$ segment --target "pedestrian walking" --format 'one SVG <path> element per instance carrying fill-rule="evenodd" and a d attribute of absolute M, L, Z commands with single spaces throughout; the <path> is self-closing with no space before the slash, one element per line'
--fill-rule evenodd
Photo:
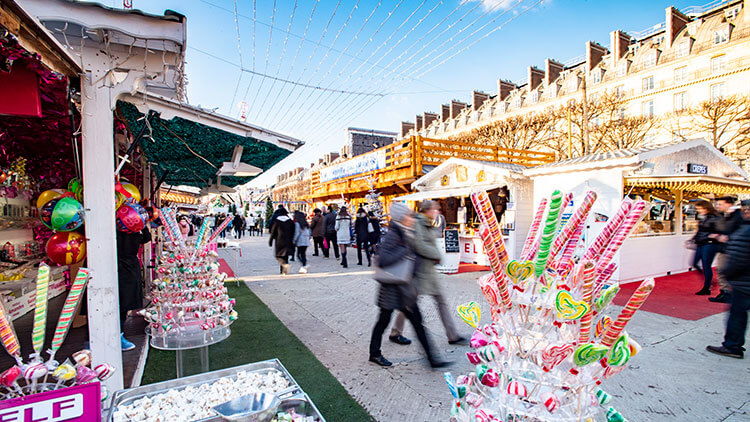
<path fill-rule="evenodd" d="M 269 230 L 270 230 L 274 223 L 276 219 L 282 210 L 285 212 L 287 212 L 282 204 L 279 204 L 277 208 L 273 213 L 268 222 L 268 226 Z"/>
<path fill-rule="evenodd" d="M 347 257 L 347 246 L 351 244 L 351 218 L 349 215 L 346 207 L 342 207 L 339 211 L 335 221 L 336 241 L 340 250 L 341 260 L 341 264 L 343 268 L 348 268 Z"/>
<path fill-rule="evenodd" d="M 319 256 L 319 249 L 327 259 L 328 256 L 328 250 L 325 246 L 324 242 L 325 230 L 325 222 L 320 209 L 316 208 L 315 207 L 313 216 L 310 224 L 314 247 L 314 252 L 313 256 Z"/>
<path fill-rule="evenodd" d="M 248 233 L 248 236 L 252 236 L 254 235 L 255 227 L 255 218 L 254 214 L 251 213 L 246 217 L 245 226 Z"/>
<path fill-rule="evenodd" d="M 370 210 L 368 213 L 369 222 L 368 231 L 368 240 L 370 247 L 372 256 L 376 253 L 376 247 L 380 241 L 381 233 L 380 221 L 378 217 Z"/>
<path fill-rule="evenodd" d="M 295 227 L 287 212 L 284 208 L 279 208 L 275 221 L 271 228 L 269 239 L 269 246 L 274 246 L 275 241 L 275 256 L 280 266 L 280 274 L 284 275 L 288 274 L 290 265 L 288 259 L 294 248 L 293 241 Z"/>
<path fill-rule="evenodd" d="M 442 293 L 442 289 L 434 265 L 440 262 L 442 256 L 435 239 L 439 236 L 438 229 L 434 224 L 440 214 L 440 206 L 438 202 L 430 200 L 421 201 L 414 226 L 414 247 L 417 257 L 417 270 L 416 275 L 418 294 L 432 296 L 437 305 L 439 314 L 444 327 L 449 344 L 466 344 L 466 339 L 459 334 L 449 306 L 445 297 Z M 405 317 L 403 313 L 398 313 L 389 337 L 390 341 L 399 344 L 410 344 L 410 340 L 403 336 Z"/>
<path fill-rule="evenodd" d="M 300 211 L 295 211 L 294 215 L 295 229 L 293 242 L 297 250 L 297 256 L 300 260 L 301 266 L 299 273 L 303 274 L 308 273 L 306 253 L 306 249 L 310 246 L 311 230 L 304 213 Z"/>
<path fill-rule="evenodd" d="M 724 341 L 721 346 L 706 346 L 709 352 L 740 359 L 744 357 L 744 347 L 748 318 L 748 312 L 750 308 L 750 200 L 743 200 L 741 204 L 741 211 L 743 219 L 739 228 L 730 235 L 726 248 L 726 258 L 719 270 L 728 281 L 731 287 L 729 316 L 727 320 Z"/>
<path fill-rule="evenodd" d="M 223 222 L 226 218 L 224 214 L 223 213 L 219 213 L 218 215 L 217 213 L 215 220 L 215 224 L 213 228 L 215 230 L 219 228 L 223 223 Z M 219 234 L 220 237 L 223 238 L 225 237 L 224 231 L 221 231 Z"/>
<path fill-rule="evenodd" d="M 234 215 L 234 216 L 232 224 L 235 235 L 235 239 L 239 239 L 238 240 L 242 238 L 242 233 L 244 229 L 244 218 L 238 213 Z"/>
<path fill-rule="evenodd" d="M 452 364 L 439 359 L 432 349 L 422 321 L 422 316 L 417 303 L 417 295 L 416 280 L 413 276 L 404 284 L 394 284 L 380 283 L 376 304 L 380 310 L 379 316 L 372 332 L 369 348 L 369 361 L 385 367 L 393 365 L 382 354 L 381 347 L 383 335 L 389 323 L 394 310 L 398 310 L 403 313 L 413 326 L 432 368 L 440 368 Z M 416 260 L 416 255 L 412 242 L 409 238 L 413 236 L 414 218 L 411 211 L 404 204 L 396 203 L 391 206 L 391 226 L 384 238 L 376 264 L 381 268 L 391 268 L 399 264 L 404 260 Z"/>
<path fill-rule="evenodd" d="M 369 233 L 368 227 L 370 227 L 370 223 L 366 212 L 360 207 L 357 212 L 355 223 L 355 230 L 357 253 L 358 262 L 357 265 L 363 265 L 362 258 L 362 252 L 365 252 L 367 259 L 368 267 L 371 266 L 371 257 L 369 245 Z"/>
<path fill-rule="evenodd" d="M 734 206 L 735 202 L 735 198 L 728 196 L 717 199 L 716 204 L 717 211 L 719 212 L 719 218 L 717 223 L 719 234 L 711 235 L 718 240 L 718 252 L 716 256 L 716 264 L 717 268 L 723 267 L 726 259 L 726 255 L 725 251 L 729 236 L 741 226 L 743 220 L 740 208 Z M 725 303 L 729 303 L 731 287 L 721 271 L 717 273 L 720 291 L 717 296 L 707 299 L 712 302 Z"/>
<path fill-rule="evenodd" d="M 333 250 L 335 258 L 338 259 L 340 255 L 337 240 L 336 224 L 337 214 L 332 205 L 328 205 L 328 213 L 324 216 L 325 230 L 325 239 L 327 243 L 328 250 Z M 330 255 L 326 255 L 327 258 Z"/>
<path fill-rule="evenodd" d="M 264 225 L 263 227 L 264 220 L 262 216 L 258 216 L 258 217 L 256 220 L 256 230 L 258 234 L 258 235 L 262 237 L 263 233 L 263 231 Z"/>
<path fill-rule="evenodd" d="M 185 239 L 190 236 L 193 236 L 194 230 L 192 225 L 187 217 L 181 214 L 178 218 L 178 225 L 183 238 Z"/>
<path fill-rule="evenodd" d="M 700 268 L 704 276 L 704 283 L 702 289 L 695 293 L 697 295 L 710 295 L 710 289 L 713 278 L 713 271 L 712 267 L 714 258 L 718 249 L 718 239 L 711 235 L 720 234 L 717 224 L 719 219 L 718 214 L 710 202 L 705 200 L 700 200 L 695 205 L 699 220 L 698 230 L 692 239 L 692 241 L 696 247 L 695 254 L 693 261 L 693 267 Z M 701 267 L 698 266 L 700 262 Z"/>

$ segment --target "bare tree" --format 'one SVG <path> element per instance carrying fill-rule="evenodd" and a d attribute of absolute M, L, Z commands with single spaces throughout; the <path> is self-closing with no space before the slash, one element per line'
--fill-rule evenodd
<path fill-rule="evenodd" d="M 690 119 L 689 124 L 693 133 L 700 134 L 707 136 L 707 141 L 711 142 L 719 150 L 731 149 L 733 153 L 738 153 L 750 145 L 750 97 L 743 95 L 733 95 L 728 97 L 714 99 L 702 102 L 697 106 L 688 110 L 687 113 Z"/>

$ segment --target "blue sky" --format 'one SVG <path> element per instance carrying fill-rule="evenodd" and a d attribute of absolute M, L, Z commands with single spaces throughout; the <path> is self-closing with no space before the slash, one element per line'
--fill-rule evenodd
<path fill-rule="evenodd" d="M 187 16 L 188 28 L 187 70 L 189 102 L 238 118 L 242 101 L 249 107 L 247 121 L 304 140 L 309 144 L 256 180 L 258 184 L 274 183 L 276 174 L 298 166 L 307 166 L 327 151 L 338 151 L 346 139 L 346 126 L 398 131 L 402 120 L 414 121 L 414 116 L 425 111 L 440 112 L 440 105 L 454 99 L 469 101 L 472 88 L 494 94 L 498 78 L 524 83 L 529 64 L 542 68 L 547 57 L 564 62 L 583 55 L 585 42 L 590 40 L 609 45 L 609 32 L 618 28 L 633 34 L 664 21 L 666 6 L 684 7 L 705 4 L 708 0 L 666 2 L 643 0 L 617 1 L 535 0 L 318 0 L 254 0 L 223 0 L 133 0 L 134 7 L 157 15 L 170 8 Z M 121 8 L 121 0 L 111 0 L 102 3 Z"/>

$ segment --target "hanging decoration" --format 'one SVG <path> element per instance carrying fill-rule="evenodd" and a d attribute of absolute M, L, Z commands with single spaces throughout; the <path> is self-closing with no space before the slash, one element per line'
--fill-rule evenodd
<path fill-rule="evenodd" d="M 556 190 L 549 201 L 543 200 L 534 219 L 534 228 L 525 244 L 523 262 L 509 260 L 497 228 L 497 221 L 486 192 L 472 194 L 472 200 L 482 225 L 480 233 L 491 264 L 492 273 L 479 279 L 480 287 L 491 307 L 491 322 L 481 325 L 479 307 L 473 302 L 458 307 L 459 316 L 476 330 L 471 338 L 468 358 L 477 371 L 454 378 L 452 374 L 446 372 L 446 380 L 454 400 L 451 409 L 451 420 L 463 422 L 524 421 L 626 421 L 610 403 L 611 397 L 599 387 L 603 381 L 622 371 L 641 348 L 624 329 L 654 288 L 654 279 L 647 279 L 642 283 L 619 314 L 607 315 L 608 306 L 619 290 L 618 284 L 608 281 L 617 266 L 610 259 L 646 211 L 646 202 L 626 199 L 613 221 L 618 222 L 601 234 L 577 263 L 571 258 L 569 242 L 580 242 L 580 233 L 597 195 L 588 191 L 575 212 L 559 231 L 559 210 L 565 196 Z M 546 222 L 542 222 L 542 214 L 548 202 L 549 206 Z"/>

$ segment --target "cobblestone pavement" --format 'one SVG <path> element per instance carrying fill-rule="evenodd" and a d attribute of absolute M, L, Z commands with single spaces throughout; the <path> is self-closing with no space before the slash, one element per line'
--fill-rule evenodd
<path fill-rule="evenodd" d="M 245 239 L 241 242 L 242 256 L 234 270 L 272 311 L 300 338 L 351 394 L 378 421 L 442 421 L 448 419 L 451 398 L 441 372 L 430 369 L 418 343 L 403 347 L 384 340 L 382 353 L 395 364 L 390 368 L 381 368 L 367 361 L 369 338 L 378 313 L 374 303 L 377 286 L 368 267 L 356 265 L 356 254 L 349 250 L 349 269 L 342 269 L 334 258 L 308 256 L 310 274 L 296 274 L 300 262 L 292 262 L 294 274 L 281 278 L 266 237 Z M 614 397 L 612 404 L 631 421 L 674 421 L 686 419 L 704 421 L 750 421 L 750 359 L 738 360 L 712 355 L 704 350 L 706 344 L 719 344 L 722 338 L 725 313 L 693 322 L 641 311 L 627 327 L 644 350 L 630 362 L 628 370 L 605 382 L 602 387 Z M 443 357 L 457 363 L 450 369 L 455 375 L 473 370 L 464 355 L 469 346 L 449 346 L 435 306 L 429 297 L 419 301 L 430 338 Z M 454 306 L 475 299 L 482 307 L 482 315 L 489 315 L 489 310 L 475 281 L 481 272 L 442 276 L 448 301 Z M 465 337 L 472 333 L 472 329 L 459 320 L 459 326 Z M 232 252 L 220 252 L 231 265 L 235 264 Z M 406 336 L 416 339 L 413 331 L 407 323 Z"/>

